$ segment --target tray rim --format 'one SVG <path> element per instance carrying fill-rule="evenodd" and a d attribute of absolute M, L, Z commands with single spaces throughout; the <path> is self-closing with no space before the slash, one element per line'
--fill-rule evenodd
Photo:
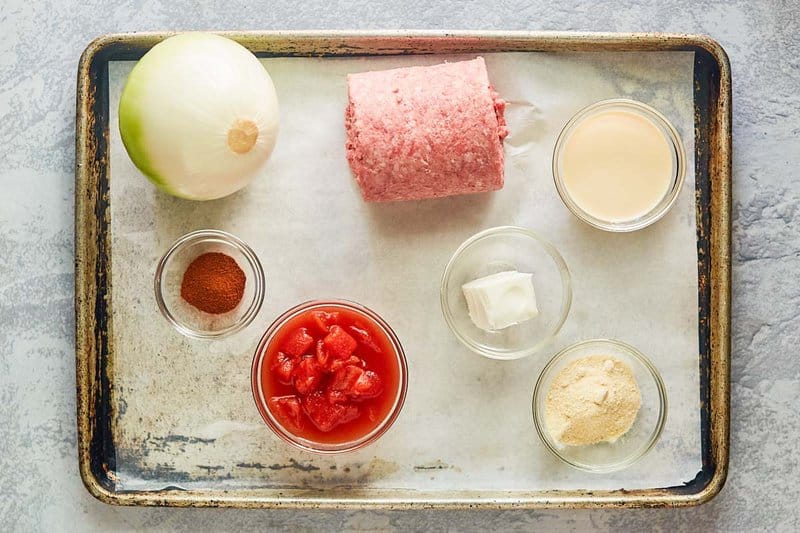
<path fill-rule="evenodd" d="M 355 509 L 582 508 L 685 507 L 706 503 L 721 491 L 728 473 L 730 419 L 731 199 L 731 74 L 728 56 L 720 44 L 709 36 L 688 34 L 506 31 L 386 30 L 380 31 L 316 30 L 308 31 L 214 31 L 240 42 L 258 54 L 271 46 L 277 55 L 329 55 L 423 53 L 435 51 L 437 46 L 452 47 L 486 45 L 484 53 L 514 45 L 518 50 L 547 51 L 635 50 L 639 51 L 688 50 L 704 51 L 717 68 L 717 96 L 709 118 L 710 129 L 708 162 L 711 185 L 710 208 L 710 280 L 698 279 L 702 291 L 704 280 L 710 293 L 708 386 L 709 464 L 703 459 L 703 471 L 686 487 L 608 491 L 562 490 L 519 492 L 492 492 L 490 497 L 474 497 L 475 491 L 451 492 L 452 498 L 421 498 L 419 492 L 370 489 L 370 494 L 388 494 L 370 498 L 357 491 L 329 491 L 309 499 L 300 491 L 277 491 L 274 497 L 253 490 L 232 492 L 215 490 L 114 491 L 114 475 L 105 464 L 93 464 L 91 445 L 97 429 L 95 421 L 99 382 L 110 379 L 97 362 L 109 341 L 106 302 L 98 291 L 98 283 L 111 283 L 106 278 L 111 244 L 98 242 L 98 221 L 108 222 L 107 191 L 97 189 L 99 175 L 107 165 L 107 153 L 95 158 L 99 143 L 107 142 L 108 133 L 93 112 L 99 86 L 92 70 L 111 60 L 106 56 L 118 46 L 136 55 L 138 49 L 147 48 L 178 31 L 106 34 L 91 41 L 79 59 L 76 100 L 75 226 L 75 284 L 78 453 L 80 476 L 89 493 L 104 503 L 122 505 L 197 507 Z M 331 52 L 320 54 L 312 52 L 321 43 Z"/>

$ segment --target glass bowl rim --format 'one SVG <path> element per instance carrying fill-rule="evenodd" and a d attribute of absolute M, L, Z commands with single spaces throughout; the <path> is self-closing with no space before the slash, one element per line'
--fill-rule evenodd
<path fill-rule="evenodd" d="M 535 429 L 540 439 L 550 453 L 563 462 L 579 470 L 592 473 L 608 473 L 618 471 L 628 467 L 637 462 L 655 447 L 663 432 L 667 418 L 668 408 L 668 400 L 665 383 L 658 370 L 648 357 L 632 345 L 619 340 L 608 338 L 594 338 L 573 343 L 560 351 L 550 359 L 540 373 L 535 385 L 532 400 L 532 411 Z M 653 380 L 658 391 L 659 405 L 658 419 L 653 430 L 644 445 L 639 447 L 636 451 L 622 460 L 612 464 L 598 466 L 571 460 L 560 453 L 547 432 L 544 421 L 540 418 L 537 406 L 544 400 L 546 393 L 544 386 L 545 377 L 549 375 L 557 364 L 570 355 L 579 350 L 592 345 L 601 345 L 605 346 L 610 345 L 630 356 L 648 370 L 648 374 Z"/>
<path fill-rule="evenodd" d="M 621 233 L 635 231 L 650 226 L 665 216 L 676 202 L 685 181 L 686 167 L 686 153 L 681 137 L 669 119 L 654 107 L 637 100 L 626 98 L 613 98 L 599 101 L 581 108 L 568 120 L 557 137 L 552 156 L 552 174 L 558 194 L 565 206 L 578 218 L 591 226 L 605 231 Z M 563 181 L 559 160 L 568 135 L 576 125 L 589 115 L 600 110 L 614 107 L 628 108 L 639 112 L 656 125 L 674 150 L 676 158 L 675 167 L 670 186 L 665 195 L 651 211 L 635 219 L 621 222 L 610 222 L 599 219 L 584 210 L 574 202 Z"/>
<path fill-rule="evenodd" d="M 242 330 L 251 323 L 260 310 L 263 303 L 265 288 L 265 278 L 263 268 L 256 254 L 251 247 L 239 238 L 232 234 L 221 230 L 211 229 L 200 229 L 188 233 L 178 238 L 162 256 L 157 265 L 154 277 L 154 289 L 157 305 L 164 318 L 180 333 L 190 338 L 210 340 L 223 338 Z M 217 240 L 231 246 L 244 256 L 253 275 L 253 283 L 254 287 L 253 296 L 248 307 L 242 315 L 235 323 L 216 331 L 201 331 L 191 327 L 176 318 L 165 301 L 162 290 L 163 278 L 166 267 L 176 254 L 187 247 L 209 240 Z"/>
<path fill-rule="evenodd" d="M 408 366 L 404 350 L 395 332 L 383 318 L 370 308 L 359 303 L 344 299 L 316 299 L 303 302 L 290 308 L 277 317 L 267 328 L 261 337 L 254 353 L 251 368 L 251 391 L 258 411 L 261 417 L 272 432 L 288 444 L 305 451 L 325 455 L 332 455 L 355 451 L 375 442 L 391 428 L 402 410 L 407 395 L 408 381 Z M 275 418 L 266 403 L 261 385 L 261 369 L 266 349 L 276 334 L 288 321 L 301 313 L 313 308 L 330 306 L 341 307 L 359 313 L 379 326 L 392 345 L 399 370 L 399 384 L 397 394 L 390 410 L 384 420 L 367 434 L 355 440 L 336 444 L 322 444 L 298 437 L 283 427 Z"/>
<path fill-rule="evenodd" d="M 539 351 L 554 339 L 565 323 L 571 309 L 573 295 L 572 290 L 571 273 L 562 255 L 554 245 L 532 230 L 520 226 L 507 225 L 488 228 L 476 233 L 461 243 L 449 260 L 443 272 L 440 285 L 440 303 L 442 312 L 449 329 L 463 345 L 475 353 L 490 359 L 505 361 L 516 360 L 533 354 Z M 480 241 L 504 234 L 518 234 L 533 240 L 540 245 L 556 264 L 561 278 L 562 294 L 561 310 L 555 325 L 550 333 L 531 346 L 511 352 L 493 349 L 478 345 L 459 331 L 455 325 L 453 317 L 449 307 L 446 289 L 456 262 L 466 250 Z"/>

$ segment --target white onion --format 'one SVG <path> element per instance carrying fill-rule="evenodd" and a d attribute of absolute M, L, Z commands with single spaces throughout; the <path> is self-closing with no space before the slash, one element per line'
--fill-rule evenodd
<path fill-rule="evenodd" d="M 121 95 L 119 110 L 119 127 L 123 142 L 133 162 L 146 176 L 163 190 L 178 197 L 197 200 L 216 199 L 233 193 L 247 185 L 270 156 L 276 142 L 279 120 L 277 96 L 270 76 L 255 56 L 238 43 L 218 35 L 202 33 L 185 33 L 166 39 L 147 52 L 132 70 Z"/>

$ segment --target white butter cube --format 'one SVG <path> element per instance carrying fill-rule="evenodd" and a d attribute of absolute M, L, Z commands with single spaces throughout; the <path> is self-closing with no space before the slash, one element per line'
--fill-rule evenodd
<path fill-rule="evenodd" d="M 471 319 L 476 326 L 486 331 L 500 330 L 536 317 L 539 313 L 536 302 L 532 278 L 532 274 L 513 271 L 505 271 L 474 280 L 461 286 L 467 303 L 468 311 Z"/>

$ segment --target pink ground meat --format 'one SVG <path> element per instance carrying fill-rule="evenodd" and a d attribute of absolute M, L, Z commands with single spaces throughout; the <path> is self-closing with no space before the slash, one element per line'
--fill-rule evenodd
<path fill-rule="evenodd" d="M 347 158 L 366 201 L 411 200 L 490 191 L 502 189 L 504 181 L 504 155 L 502 141 L 508 133 L 504 116 L 505 102 L 499 98 L 490 84 L 484 60 L 479 57 L 470 61 L 352 74 L 348 76 L 349 103 L 346 110 Z"/>

